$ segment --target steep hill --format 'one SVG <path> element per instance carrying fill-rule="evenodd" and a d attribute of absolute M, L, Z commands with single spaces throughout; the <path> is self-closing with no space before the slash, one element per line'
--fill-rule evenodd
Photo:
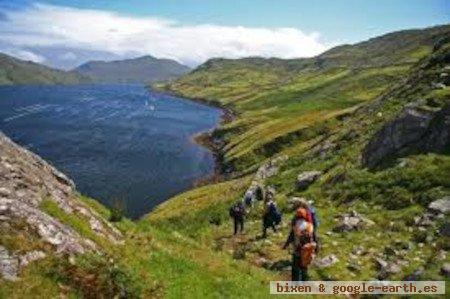
<path fill-rule="evenodd" d="M 150 56 L 144 56 L 138 58 L 105 62 L 107 61 L 90 61 L 74 69 L 74 71 L 78 72 L 91 78 L 96 82 L 107 83 L 146 83 L 167 80 L 176 78 L 188 72 L 190 68 L 173 60 L 167 59 L 160 59 Z"/>
<path fill-rule="evenodd" d="M 27 84 L 71 84 L 88 83 L 91 81 L 86 77 L 74 72 L 67 72 L 50 68 L 30 61 L 25 61 L 0 53 L 0 85 Z"/>
<path fill-rule="evenodd" d="M 219 151 L 226 174 L 221 183 L 207 185 L 180 195 L 158 207 L 148 218 L 153 225 L 179 231 L 222 252 L 228 252 L 236 258 L 289 277 L 289 254 L 279 249 L 288 232 L 287 223 L 292 212 L 292 203 L 302 197 L 313 201 L 320 219 L 319 231 L 321 250 L 311 270 L 311 280 L 341 279 L 345 280 L 402 279 L 448 280 L 449 246 L 450 166 L 450 25 L 426 29 L 398 32 L 351 46 L 338 47 L 312 59 L 290 60 L 251 58 L 236 60 L 214 59 L 176 81 L 159 87 L 201 101 L 206 101 L 235 111 L 235 118 L 219 127 L 210 137 L 212 145 Z M 235 192 L 230 191 L 243 185 L 240 189 L 254 192 L 255 186 L 275 190 L 275 199 L 285 216 L 280 233 L 271 233 L 267 239 L 257 238 L 261 233 L 261 203 L 250 209 L 245 234 L 234 239 L 230 234 L 232 229 L 226 210 L 233 202 L 242 197 L 245 191 Z"/>
<path fill-rule="evenodd" d="M 446 25 L 419 30 L 410 30 L 392 33 L 357 44 L 336 47 L 314 58 L 285 60 L 279 59 L 247 58 L 234 60 L 226 59 L 213 59 L 177 80 L 168 84 L 155 85 L 156 88 L 164 89 L 183 96 L 217 104 L 231 109 L 240 115 L 237 120 L 222 127 L 215 134 L 225 139 L 226 145 L 223 150 L 225 162 L 236 170 L 242 171 L 256 166 L 255 162 L 270 156 L 277 150 L 278 139 L 283 139 L 287 142 L 295 140 L 314 123 L 319 124 L 326 120 L 366 102 L 373 100 L 384 90 L 394 82 L 407 76 L 410 68 L 422 58 L 432 53 L 434 46 L 450 39 L 450 26 Z"/>

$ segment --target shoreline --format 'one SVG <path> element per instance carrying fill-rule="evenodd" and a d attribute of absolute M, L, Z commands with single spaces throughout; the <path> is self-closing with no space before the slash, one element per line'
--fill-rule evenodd
<path fill-rule="evenodd" d="M 224 154 L 223 149 L 225 142 L 222 138 L 213 136 L 218 130 L 221 125 L 229 123 L 238 117 L 238 113 L 228 107 L 225 107 L 218 102 L 213 100 L 209 100 L 202 98 L 189 97 L 170 90 L 162 89 L 154 89 L 150 86 L 146 86 L 149 90 L 158 92 L 190 101 L 200 104 L 219 109 L 221 110 L 220 120 L 216 126 L 210 130 L 198 132 L 190 137 L 190 140 L 196 144 L 207 149 L 212 153 L 214 160 L 214 169 L 212 173 L 194 180 L 192 184 L 193 189 L 210 183 L 215 183 L 223 181 L 230 172 L 227 168 L 231 167 L 223 161 Z"/>

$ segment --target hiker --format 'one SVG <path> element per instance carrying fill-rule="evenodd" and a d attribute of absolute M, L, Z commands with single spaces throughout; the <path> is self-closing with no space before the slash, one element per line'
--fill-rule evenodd
<path fill-rule="evenodd" d="M 255 197 L 257 201 L 263 201 L 264 199 L 264 192 L 261 186 L 257 185 L 255 192 Z"/>
<path fill-rule="evenodd" d="M 250 208 L 253 206 L 253 194 L 251 190 L 248 190 L 245 194 L 244 199 L 245 205 Z"/>
<path fill-rule="evenodd" d="M 296 211 L 298 208 L 302 208 L 306 209 L 309 215 L 307 216 L 311 219 L 311 223 L 313 224 L 313 236 L 314 242 L 318 243 L 317 238 L 317 231 L 318 223 L 317 214 L 315 210 L 312 206 L 311 201 L 309 202 L 302 198 L 298 201 L 298 202 L 296 206 L 294 207 Z M 317 252 L 319 248 L 317 245 L 316 250 Z"/>
<path fill-rule="evenodd" d="M 285 249 L 291 244 L 293 244 L 291 276 L 292 275 L 291 281 L 304 281 L 308 280 L 308 272 L 307 274 L 308 266 L 312 260 L 316 246 L 317 245 L 313 238 L 313 233 L 314 231 L 311 216 L 305 208 L 301 207 L 296 210 L 295 215 L 291 223 L 291 230 L 287 239 L 282 249 Z"/>
<path fill-rule="evenodd" d="M 232 218 L 233 218 L 234 226 L 234 235 L 236 235 L 239 230 L 242 234 L 244 227 L 244 220 L 246 212 L 244 205 L 242 201 L 238 201 L 231 207 L 230 208 L 229 213 Z"/>
<path fill-rule="evenodd" d="M 263 232 L 262 237 L 265 238 L 267 237 L 267 229 L 271 227 L 275 233 L 277 230 L 276 226 L 280 224 L 282 215 L 281 214 L 278 209 L 272 197 L 270 196 L 267 201 L 265 207 L 263 217 Z"/>

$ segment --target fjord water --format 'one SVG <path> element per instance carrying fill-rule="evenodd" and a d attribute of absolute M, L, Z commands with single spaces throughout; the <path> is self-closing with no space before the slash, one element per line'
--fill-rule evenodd
<path fill-rule="evenodd" d="M 214 167 L 213 156 L 209 151 L 192 142 L 192 135 L 213 128 L 218 122 L 221 112 L 217 109 L 167 95 L 150 91 L 141 85 L 77 85 L 75 86 L 8 86 L 0 87 L 0 129 L 13 140 L 35 152 L 72 178 L 81 192 L 100 201 L 110 207 L 117 202 L 123 202 L 126 213 L 130 218 L 136 218 L 148 212 L 158 204 L 170 197 L 190 187 L 195 180 L 212 172 Z"/>

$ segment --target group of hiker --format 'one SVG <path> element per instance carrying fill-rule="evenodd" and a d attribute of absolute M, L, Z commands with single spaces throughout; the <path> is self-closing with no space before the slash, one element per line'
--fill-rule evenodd
<path fill-rule="evenodd" d="M 318 242 L 316 232 L 318 223 L 315 210 L 306 200 L 301 199 L 294 203 L 294 215 L 290 222 L 290 229 L 288 237 L 282 248 L 285 249 L 292 245 L 292 281 L 304 281 L 308 280 L 308 266 L 311 262 L 314 255 L 318 250 Z M 271 228 L 275 233 L 282 220 L 282 215 L 277 206 L 274 200 L 274 194 L 273 190 L 269 188 L 266 192 L 259 186 L 252 192 L 247 192 L 244 196 L 243 200 L 239 200 L 230 207 L 230 214 L 234 223 L 234 235 L 244 231 L 244 224 L 246 215 L 256 202 L 264 202 L 262 217 L 262 238 L 267 238 L 267 229 Z"/>

